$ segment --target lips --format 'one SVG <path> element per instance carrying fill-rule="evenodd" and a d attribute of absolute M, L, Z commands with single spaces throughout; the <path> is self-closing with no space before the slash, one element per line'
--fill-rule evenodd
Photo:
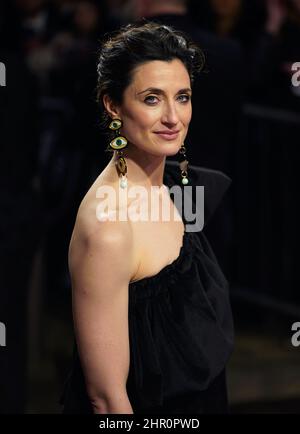
<path fill-rule="evenodd" d="M 179 133 L 179 130 L 173 131 L 159 131 L 154 133 L 156 134 L 162 138 L 166 140 L 173 140 L 177 138 Z"/>

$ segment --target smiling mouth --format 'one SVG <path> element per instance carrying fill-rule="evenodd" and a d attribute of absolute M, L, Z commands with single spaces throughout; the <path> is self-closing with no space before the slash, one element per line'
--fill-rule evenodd
<path fill-rule="evenodd" d="M 179 134 L 179 130 L 175 131 L 163 131 L 155 132 L 155 134 L 156 134 L 162 138 L 166 140 L 173 140 L 177 138 Z"/>

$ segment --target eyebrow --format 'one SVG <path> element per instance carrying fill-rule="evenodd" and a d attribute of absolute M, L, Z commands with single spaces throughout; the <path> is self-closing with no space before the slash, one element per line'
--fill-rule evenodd
<path fill-rule="evenodd" d="M 165 93 L 162 89 L 150 87 L 136 94 L 138 95 L 147 92 L 149 92 L 157 94 L 165 94 Z M 177 94 L 182 93 L 192 93 L 192 90 L 189 88 L 183 88 L 185 89 L 180 89 L 177 93 Z"/>

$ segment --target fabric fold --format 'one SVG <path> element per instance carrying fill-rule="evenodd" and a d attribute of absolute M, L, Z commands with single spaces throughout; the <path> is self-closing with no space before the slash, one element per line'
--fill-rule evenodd
<path fill-rule="evenodd" d="M 143 408 L 162 405 L 187 393 L 192 393 L 204 391 L 224 369 L 233 349 L 233 326 L 227 280 L 221 271 L 203 234 L 187 233 L 181 254 L 174 264 L 161 270 L 158 281 L 156 276 L 144 279 L 141 286 L 138 281 L 130 287 L 130 293 L 132 320 L 132 332 L 133 364 L 130 368 L 135 372 L 136 380 L 133 387 L 139 403 Z M 171 272 L 172 280 L 168 279 Z"/>

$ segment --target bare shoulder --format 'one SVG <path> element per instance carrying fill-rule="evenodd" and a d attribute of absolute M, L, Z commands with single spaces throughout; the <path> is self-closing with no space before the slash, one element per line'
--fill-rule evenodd
<path fill-rule="evenodd" d="M 99 269 L 104 266 L 116 270 L 123 274 L 123 278 L 127 276 L 129 281 L 136 271 L 136 259 L 132 227 L 129 220 L 123 221 L 119 220 L 116 215 L 116 210 L 112 205 L 106 212 L 106 220 L 99 210 L 99 200 L 95 195 L 95 186 L 93 186 L 81 203 L 79 207 L 69 247 L 69 265 L 70 271 L 82 263 L 82 257 L 87 254 L 96 258 L 99 262 Z"/>

